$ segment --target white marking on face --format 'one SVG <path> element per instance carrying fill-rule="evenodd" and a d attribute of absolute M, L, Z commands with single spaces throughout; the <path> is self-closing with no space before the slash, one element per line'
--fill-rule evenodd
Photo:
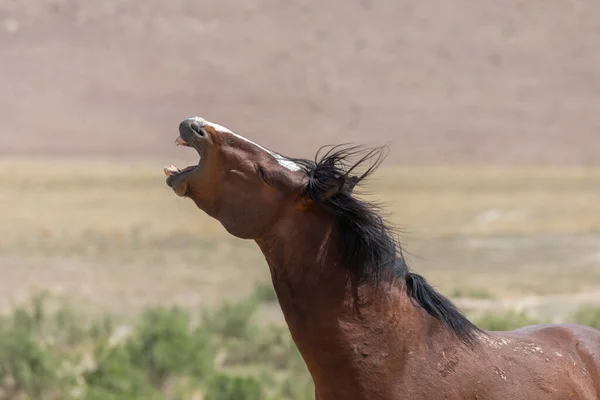
<path fill-rule="evenodd" d="M 200 117 L 192 117 L 203 126 L 208 126 L 212 127 L 216 131 L 220 133 L 227 133 L 232 135 L 246 142 L 251 144 L 268 153 L 275 158 L 279 165 L 291 171 L 297 171 L 302 170 L 300 166 L 294 162 L 280 155 L 275 153 L 248 139 L 244 137 L 233 132 L 227 128 L 217 124 L 206 120 Z"/>

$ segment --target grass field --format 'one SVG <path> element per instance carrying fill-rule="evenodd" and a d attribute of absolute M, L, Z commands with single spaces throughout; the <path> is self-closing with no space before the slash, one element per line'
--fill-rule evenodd
<path fill-rule="evenodd" d="M 46 290 L 73 300 L 93 311 L 132 315 L 148 304 L 177 304 L 189 307 L 216 305 L 224 299 L 248 295 L 257 282 L 268 282 L 268 272 L 261 254 L 252 242 L 231 238 L 218 223 L 208 218 L 189 201 L 176 197 L 164 183 L 161 166 L 166 162 L 55 161 L 7 159 L 0 162 L 0 302 L 5 308 L 39 290 Z M 400 229 L 412 268 L 423 274 L 443 292 L 454 297 L 470 313 L 501 307 L 525 307 L 543 315 L 558 317 L 582 303 L 600 304 L 600 170 L 590 169 L 388 167 L 381 169 L 365 187 L 366 196 L 384 203 L 392 221 Z M 279 310 L 264 310 L 264 316 L 277 319 Z"/>

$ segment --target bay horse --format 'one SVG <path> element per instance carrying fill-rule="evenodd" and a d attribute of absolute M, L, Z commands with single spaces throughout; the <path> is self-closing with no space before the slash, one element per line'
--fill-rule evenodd
<path fill-rule="evenodd" d="M 399 241 L 377 206 L 360 198 L 354 189 L 382 163 L 385 148 L 367 149 L 351 146 L 335 146 L 314 160 L 285 157 L 235 133 L 225 127 L 194 116 L 181 121 L 176 144 L 196 149 L 200 156 L 199 163 L 181 170 L 174 167 L 165 168 L 166 183 L 177 195 L 191 199 L 199 209 L 219 221 L 230 234 L 238 238 L 254 240 L 266 258 L 274 287 L 288 327 L 313 379 L 317 400 L 398 400 L 402 399 L 447 400 L 529 400 L 600 399 L 599 368 L 600 332 L 589 327 L 571 324 L 537 325 L 506 332 L 483 331 L 469 321 L 450 300 L 440 294 L 420 275 L 410 270 L 404 259 Z M 359 166 L 366 171 L 358 175 Z"/>

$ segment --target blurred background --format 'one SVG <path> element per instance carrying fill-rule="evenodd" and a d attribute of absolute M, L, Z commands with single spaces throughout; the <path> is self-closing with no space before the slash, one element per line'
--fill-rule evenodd
<path fill-rule="evenodd" d="M 164 183 L 163 165 L 197 163 L 195 152 L 173 146 L 180 120 L 198 114 L 286 155 L 312 158 L 321 145 L 344 143 L 391 146 L 388 160 L 368 184 L 369 197 L 386 203 L 391 221 L 399 226 L 411 266 L 452 299 L 482 328 L 510 329 L 532 323 L 574 321 L 600 327 L 600 91 L 600 4 L 592 0 L 423 1 L 387 0 L 275 1 L 105 0 L 0 0 L 0 310 L 0 399 L 223 399 L 312 399 L 312 384 L 284 325 L 263 257 L 253 242 L 234 239 L 187 200 L 177 198 Z"/>

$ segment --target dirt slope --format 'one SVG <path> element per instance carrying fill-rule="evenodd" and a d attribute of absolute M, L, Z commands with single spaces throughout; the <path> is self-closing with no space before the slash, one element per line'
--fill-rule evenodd
<path fill-rule="evenodd" d="M 233 1 L 215 0 L 119 0 L 97 1 L 75 0 L 0 0 L 0 153 L 83 154 L 87 153 L 163 155 L 176 151 L 170 147 L 179 119 L 196 113 L 223 124 L 285 154 L 308 156 L 321 144 L 340 142 L 388 143 L 392 146 L 391 161 L 410 163 L 600 164 L 600 3 L 596 0 L 505 0 L 408 1 L 404 0 L 302 0 L 296 1 L 260 0 Z"/>

